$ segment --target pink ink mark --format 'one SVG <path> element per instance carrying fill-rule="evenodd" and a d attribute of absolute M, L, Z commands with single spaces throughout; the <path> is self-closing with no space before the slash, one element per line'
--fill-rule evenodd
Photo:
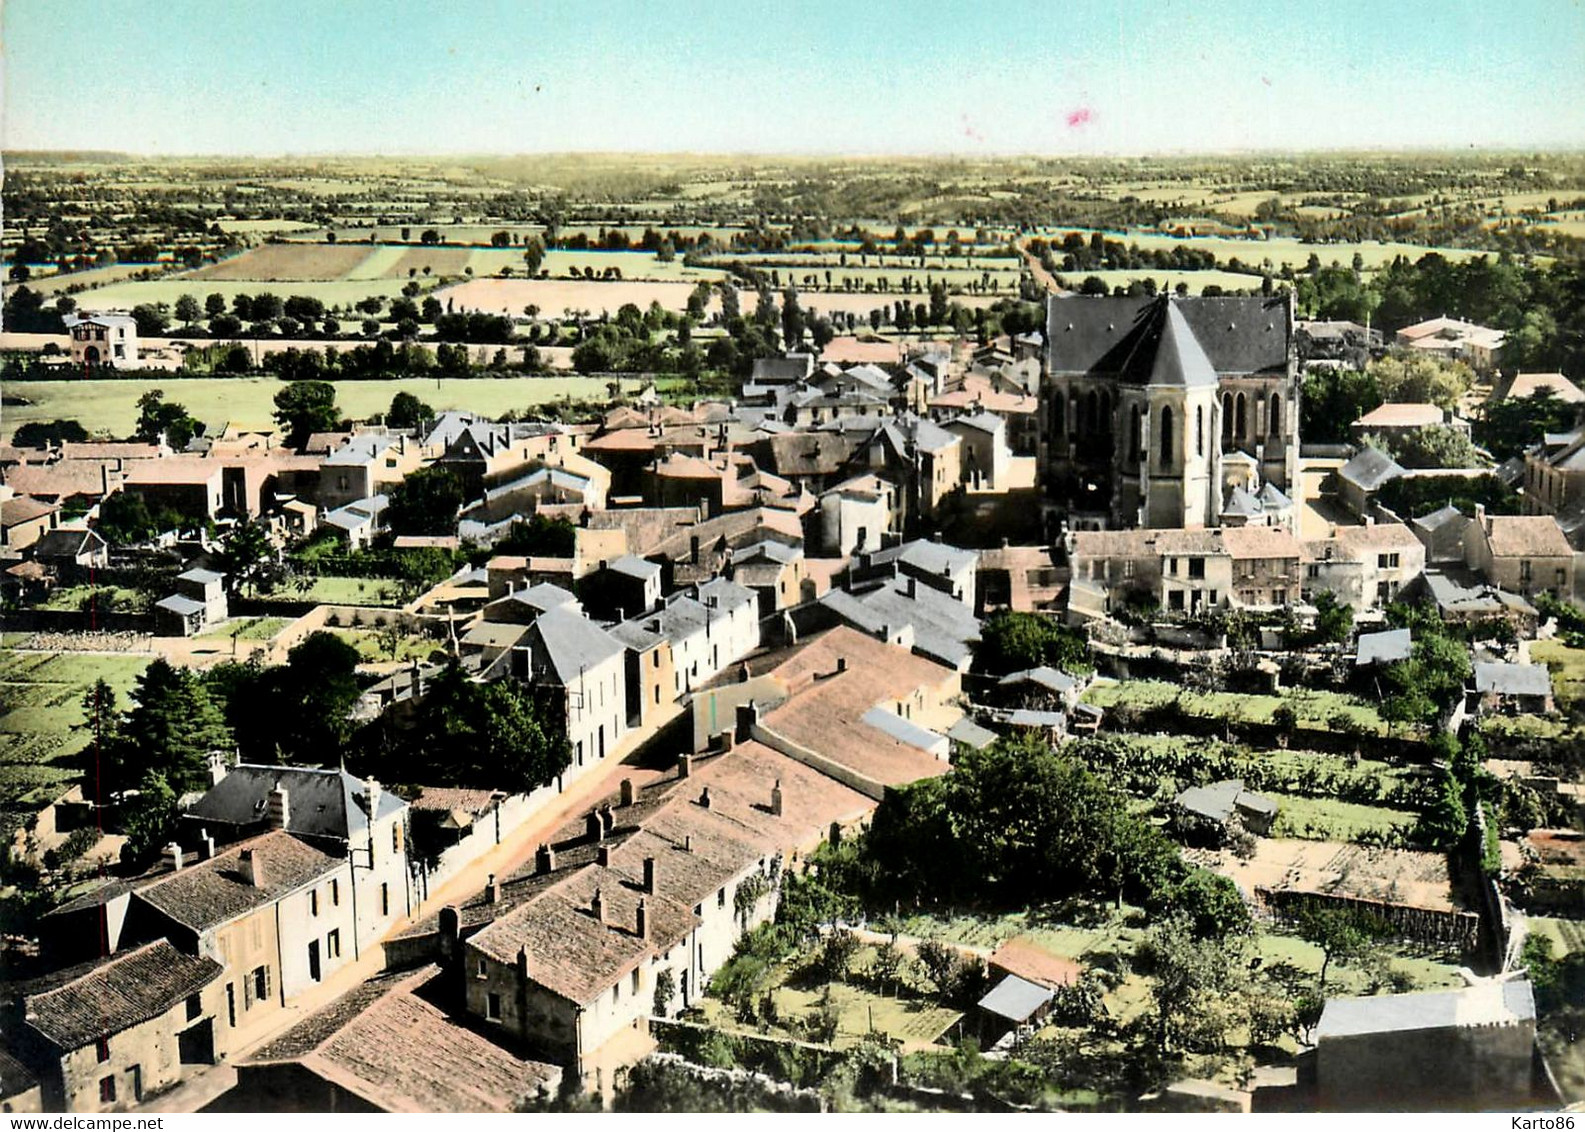
<path fill-rule="evenodd" d="M 1270 87 L 1272 86 L 1272 82 L 1270 78 L 1265 76 L 1261 76 L 1261 81 L 1265 86 Z"/>
<path fill-rule="evenodd" d="M 1091 122 L 1093 118 L 1093 110 L 1086 105 L 1070 112 L 1066 116 L 1066 124 L 1071 129 L 1081 128 Z"/>
<path fill-rule="evenodd" d="M 984 140 L 983 136 L 970 122 L 966 114 L 961 114 L 960 119 L 964 136 L 974 141 L 979 142 Z"/>

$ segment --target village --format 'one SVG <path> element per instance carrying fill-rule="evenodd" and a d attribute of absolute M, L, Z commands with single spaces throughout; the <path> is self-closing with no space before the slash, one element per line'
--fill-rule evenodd
<path fill-rule="evenodd" d="M 348 420 L 325 381 L 281 382 L 274 430 L 190 420 L 176 379 L 144 397 L 137 430 L 0 448 L 7 666 L 79 713 L 58 772 L 10 801 L 0 1068 L 6 1112 L 259 1111 L 494 1111 L 659 1104 L 677 1091 L 714 1090 L 754 1106 L 1236 1111 L 1554 1109 L 1585 1099 L 1579 1045 L 1585 837 L 1581 835 L 1585 394 L 1567 375 L 1505 366 L 1503 332 L 1448 316 L 1396 327 L 1298 318 L 1293 293 L 1199 296 L 1117 290 L 1002 303 L 1011 331 L 807 341 L 794 321 L 728 397 L 680 399 L 643 380 L 614 381 L 607 402 L 529 420 L 434 409 L 407 392 L 370 419 Z M 68 312 L 68 373 L 139 365 L 138 323 L 122 310 Z M 1301 406 L 1369 375 L 1383 394 L 1311 439 Z"/>

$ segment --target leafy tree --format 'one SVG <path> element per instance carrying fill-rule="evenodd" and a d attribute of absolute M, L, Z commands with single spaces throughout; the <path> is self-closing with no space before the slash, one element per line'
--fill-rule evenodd
<path fill-rule="evenodd" d="M 1350 440 L 1349 429 L 1351 423 L 1380 405 L 1384 398 L 1375 376 L 1371 373 L 1345 369 L 1314 369 L 1304 374 L 1300 398 L 1301 434 L 1307 442 L 1342 443 Z"/>
<path fill-rule="evenodd" d="M 228 308 L 224 295 L 220 293 L 211 293 L 206 298 L 204 304 L 204 311 L 207 317 L 212 320 L 224 314 Z"/>
<path fill-rule="evenodd" d="M 400 390 L 393 398 L 386 420 L 389 426 L 397 428 L 417 428 L 422 426 L 424 422 L 434 419 L 435 415 L 433 408 L 411 393 Z"/>
<path fill-rule="evenodd" d="M 150 771 L 138 782 L 138 796 L 127 804 L 121 820 L 121 826 L 127 840 L 122 852 L 124 861 L 140 865 L 146 863 L 174 839 L 179 817 L 178 797 L 163 773 Z"/>
<path fill-rule="evenodd" d="M 387 520 L 392 531 L 399 535 L 441 535 L 455 533 L 458 513 L 466 498 L 462 484 L 455 473 L 447 468 L 432 466 L 414 471 L 390 492 Z"/>
<path fill-rule="evenodd" d="M 1153 930 L 1140 950 L 1140 958 L 1148 965 L 1154 1009 L 1152 1013 L 1158 1048 L 1164 1054 L 1174 1049 L 1211 1053 L 1222 1048 L 1232 1021 L 1227 1012 L 1228 1000 L 1245 982 L 1236 962 L 1238 950 L 1226 941 L 1199 937 L 1185 918 L 1172 916 Z"/>
<path fill-rule="evenodd" d="M 124 721 L 122 733 L 127 753 L 120 763 L 127 778 L 122 787 L 135 784 L 151 773 L 161 775 L 172 789 L 180 793 L 203 788 L 208 784 L 208 752 L 232 747 L 232 734 L 200 678 L 190 670 L 173 666 L 162 657 L 154 660 L 139 676 L 132 694 L 135 705 Z"/>
<path fill-rule="evenodd" d="M 440 235 L 436 229 L 427 229 L 420 235 L 420 243 L 425 246 L 434 246 L 440 244 Z"/>
<path fill-rule="evenodd" d="M 1445 769 L 1439 772 L 1431 802 L 1422 815 L 1416 830 L 1418 838 L 1436 849 L 1452 850 L 1460 843 L 1469 828 L 1470 820 L 1464 801 L 1464 788 L 1450 771 Z"/>
<path fill-rule="evenodd" d="M 1362 445 L 1384 451 L 1405 468 L 1467 468 L 1481 466 L 1470 438 L 1461 431 L 1445 425 L 1430 425 L 1411 430 L 1379 435 L 1367 434 L 1361 437 Z"/>
<path fill-rule="evenodd" d="M 576 529 L 570 521 L 564 518 L 535 514 L 527 520 L 514 520 L 505 536 L 495 544 L 494 550 L 500 554 L 540 557 L 569 558 L 575 553 Z"/>
<path fill-rule="evenodd" d="M 174 309 L 176 317 L 183 326 L 190 327 L 197 323 L 202 314 L 202 309 L 196 297 L 190 294 L 184 294 L 177 299 Z"/>
<path fill-rule="evenodd" d="M 58 419 L 47 422 L 28 422 L 21 425 L 13 433 L 12 444 L 18 447 L 53 447 L 65 442 L 81 442 L 90 439 L 86 430 L 76 419 Z"/>
<path fill-rule="evenodd" d="M 783 294 L 783 303 L 781 311 L 784 345 L 790 351 L 801 345 L 807 319 L 799 305 L 797 292 L 789 286 Z"/>
<path fill-rule="evenodd" d="M 525 271 L 531 276 L 537 275 L 542 265 L 546 254 L 545 242 L 537 235 L 526 238 L 523 245 L 523 257 L 525 265 Z"/>
<path fill-rule="evenodd" d="M 1000 675 L 1046 664 L 1071 673 L 1091 671 L 1087 645 L 1083 637 L 1054 618 L 1040 614 L 1000 611 L 984 621 L 976 660 L 987 671 Z"/>
<path fill-rule="evenodd" d="M 260 581 L 270 576 L 275 558 L 267 527 L 248 518 L 232 528 L 223 539 L 220 566 L 223 572 L 227 574 L 230 588 L 239 593 L 244 586 L 252 586 L 256 591 Z"/>
<path fill-rule="evenodd" d="M 178 451 L 185 448 L 194 435 L 202 431 L 202 423 L 193 418 L 182 404 L 165 401 L 163 390 L 153 389 L 141 395 L 136 402 L 139 413 L 135 436 L 140 439 L 152 441 L 163 437 L 170 446 Z"/>
<path fill-rule="evenodd" d="M 145 338 L 159 337 L 164 334 L 169 325 L 170 319 L 163 308 L 147 304 L 141 304 L 133 307 L 130 313 L 136 324 L 139 336 Z"/>
<path fill-rule="evenodd" d="M 1433 403 L 1445 409 L 1456 409 L 1460 399 L 1474 383 L 1474 372 L 1462 362 L 1444 360 L 1422 354 L 1403 354 L 1395 353 L 1371 363 L 1366 371 L 1386 402 Z"/>
<path fill-rule="evenodd" d="M 1331 590 L 1323 590 L 1315 599 L 1316 616 L 1315 621 L 1315 632 L 1320 641 L 1327 643 L 1345 643 L 1353 631 L 1354 613 L 1352 606 L 1339 601 Z"/>
<path fill-rule="evenodd" d="M 300 446 L 312 433 L 332 431 L 339 427 L 342 417 L 337 405 L 334 385 L 320 381 L 294 381 L 278 392 L 274 399 L 275 408 L 274 417 L 278 425 L 287 432 L 289 445 Z"/>
<path fill-rule="evenodd" d="M 1579 418 L 1575 406 L 1559 399 L 1550 387 L 1543 386 L 1536 393 L 1524 398 L 1508 398 L 1488 403 L 1483 418 L 1476 426 L 1476 435 L 1496 459 L 1502 460 L 1521 455 L 1530 447 L 1540 442 L 1544 433 L 1569 431 Z"/>
<path fill-rule="evenodd" d="M 121 491 L 108 496 L 101 502 L 96 529 L 112 545 L 124 545 L 138 542 L 166 531 L 179 529 L 184 524 L 184 516 L 166 507 L 150 508 L 142 495 L 134 492 Z"/>
<path fill-rule="evenodd" d="M 1325 994 L 1327 972 L 1333 961 L 1348 963 L 1365 958 L 1373 953 L 1379 940 L 1388 933 L 1387 925 L 1375 917 L 1332 906 L 1316 904 L 1305 906 L 1296 919 L 1296 927 L 1301 937 L 1322 949 L 1323 961 L 1319 974 L 1319 993 Z"/>

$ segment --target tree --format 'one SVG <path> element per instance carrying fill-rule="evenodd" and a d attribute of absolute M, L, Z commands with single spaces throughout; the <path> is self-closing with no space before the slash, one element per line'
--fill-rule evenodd
<path fill-rule="evenodd" d="M 122 831 L 127 839 L 122 851 L 123 860 L 132 865 L 143 865 L 174 839 L 179 817 L 178 796 L 169 783 L 166 776 L 158 772 L 149 772 L 138 781 L 136 797 L 127 804 L 121 822 Z"/>
<path fill-rule="evenodd" d="M 12 445 L 26 448 L 53 447 L 65 442 L 81 442 L 89 439 L 89 433 L 76 419 L 58 419 L 47 422 L 29 422 L 18 426 L 12 437 Z"/>
<path fill-rule="evenodd" d="M 1315 621 L 1315 632 L 1320 641 L 1327 643 L 1342 643 L 1347 641 L 1353 629 L 1354 615 L 1352 606 L 1338 601 L 1337 596 L 1330 590 L 1323 590 L 1315 599 L 1316 616 Z"/>
<path fill-rule="evenodd" d="M 1467 832 L 1470 822 L 1468 811 L 1465 806 L 1463 786 L 1449 770 L 1444 769 L 1439 772 L 1431 800 L 1416 827 L 1416 834 L 1424 843 L 1436 849 L 1451 850 L 1457 847 Z"/>
<path fill-rule="evenodd" d="M 1241 988 L 1242 980 L 1235 959 L 1239 950 L 1222 940 L 1199 938 L 1186 918 L 1172 917 L 1155 927 L 1140 950 L 1140 957 L 1148 966 L 1153 1012 L 1158 1048 L 1163 1055 L 1174 1049 L 1213 1052 L 1222 1046 L 1232 1020 L 1227 1009 L 1230 996 Z"/>
<path fill-rule="evenodd" d="M 1521 455 L 1549 432 L 1565 432 L 1573 427 L 1577 419 L 1576 407 L 1560 399 L 1549 386 L 1542 386 L 1537 392 L 1526 398 L 1507 398 L 1487 404 L 1483 420 L 1477 424 L 1476 435 L 1498 461 Z"/>
<path fill-rule="evenodd" d="M 159 307 L 147 304 L 141 304 L 133 307 L 130 313 L 135 322 L 139 336 L 145 338 L 151 338 L 163 335 L 169 324 L 169 317 L 164 310 Z"/>
<path fill-rule="evenodd" d="M 190 294 L 184 294 L 177 299 L 174 309 L 176 317 L 183 326 L 190 327 L 197 323 L 202 314 L 202 309 L 196 297 Z"/>
<path fill-rule="evenodd" d="M 432 466 L 415 470 L 391 491 L 387 519 L 390 529 L 398 535 L 441 535 L 455 533 L 458 513 L 466 499 L 462 484 L 454 472 L 447 468 Z"/>
<path fill-rule="evenodd" d="M 1387 924 L 1373 916 L 1323 904 L 1311 904 L 1304 907 L 1296 918 L 1296 927 L 1301 937 L 1323 950 L 1323 961 L 1318 977 L 1319 993 L 1325 995 L 1328 969 L 1333 961 L 1348 963 L 1368 956 L 1375 950 L 1378 940 L 1388 933 Z"/>
<path fill-rule="evenodd" d="M 139 783 L 147 773 L 159 774 L 178 793 L 205 788 L 209 782 L 207 757 L 210 751 L 231 749 L 232 734 L 201 680 L 192 670 L 174 667 L 162 657 L 154 660 L 139 676 L 131 696 L 136 705 L 127 716 L 121 731 L 128 751 L 122 763 L 128 777 L 122 788 Z"/>
<path fill-rule="evenodd" d="M 1456 409 L 1460 399 L 1474 383 L 1474 372 L 1462 362 L 1445 360 L 1422 354 L 1391 354 L 1370 364 L 1365 372 L 1374 382 L 1386 402 L 1433 403 L 1445 409 Z"/>
<path fill-rule="evenodd" d="M 434 419 L 435 415 L 433 408 L 411 393 L 400 390 L 393 398 L 386 420 L 387 425 L 396 428 L 419 428 L 426 422 Z"/>
<path fill-rule="evenodd" d="M 1089 672 L 1092 667 L 1088 660 L 1088 648 L 1084 638 L 1051 616 L 1002 610 L 988 618 L 982 627 L 980 648 L 976 651 L 976 661 L 988 672 L 1000 674 L 1046 665 L 1070 672 Z"/>
<path fill-rule="evenodd" d="M 163 390 L 154 389 L 141 394 L 136 403 L 139 413 L 135 434 L 137 438 L 150 441 L 163 439 L 175 450 L 184 450 L 195 434 L 202 431 L 202 423 L 191 417 L 183 405 L 175 402 L 165 402 Z"/>
<path fill-rule="evenodd" d="M 546 250 L 544 241 L 538 235 L 528 237 L 523 244 L 523 257 L 527 274 L 534 277 L 539 271 L 545 258 Z"/>
<path fill-rule="evenodd" d="M 275 559 L 267 528 L 263 524 L 246 519 L 230 530 L 223 539 L 220 565 L 233 591 L 240 592 L 244 586 L 251 586 L 256 592 L 259 582 L 268 576 Z"/>
<path fill-rule="evenodd" d="M 1366 434 L 1359 439 L 1362 445 L 1384 451 L 1405 468 L 1468 468 L 1481 466 L 1472 442 L 1463 432 L 1445 425 L 1429 425 L 1407 431 L 1398 431 L 1387 435 Z"/>
<path fill-rule="evenodd" d="M 784 293 L 781 314 L 784 343 L 787 350 L 792 350 L 801 344 L 805 327 L 805 317 L 799 305 L 796 291 L 789 286 Z"/>
<path fill-rule="evenodd" d="M 427 229 L 421 234 L 420 243 L 425 246 L 434 246 L 440 244 L 440 235 L 436 229 Z"/>
<path fill-rule="evenodd" d="M 300 447 L 312 433 L 332 431 L 339 427 L 342 417 L 337 405 L 334 386 L 326 382 L 316 381 L 295 381 L 279 391 L 274 398 L 276 422 L 288 433 L 288 445 Z"/>
<path fill-rule="evenodd" d="M 204 311 L 208 318 L 212 320 L 224 314 L 228 308 L 224 295 L 220 293 L 211 293 L 206 298 L 204 304 Z"/>

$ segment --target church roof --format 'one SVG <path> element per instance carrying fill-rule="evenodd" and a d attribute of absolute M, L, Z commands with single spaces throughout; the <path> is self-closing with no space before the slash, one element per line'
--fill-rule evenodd
<path fill-rule="evenodd" d="M 1143 324 L 1166 319 L 1164 307 L 1178 312 L 1183 329 L 1187 329 L 1215 374 L 1286 374 L 1292 333 L 1287 300 L 1282 297 L 1198 297 L 1177 299 L 1111 296 L 1057 296 L 1048 301 L 1047 336 L 1051 373 L 1122 374 Z"/>

